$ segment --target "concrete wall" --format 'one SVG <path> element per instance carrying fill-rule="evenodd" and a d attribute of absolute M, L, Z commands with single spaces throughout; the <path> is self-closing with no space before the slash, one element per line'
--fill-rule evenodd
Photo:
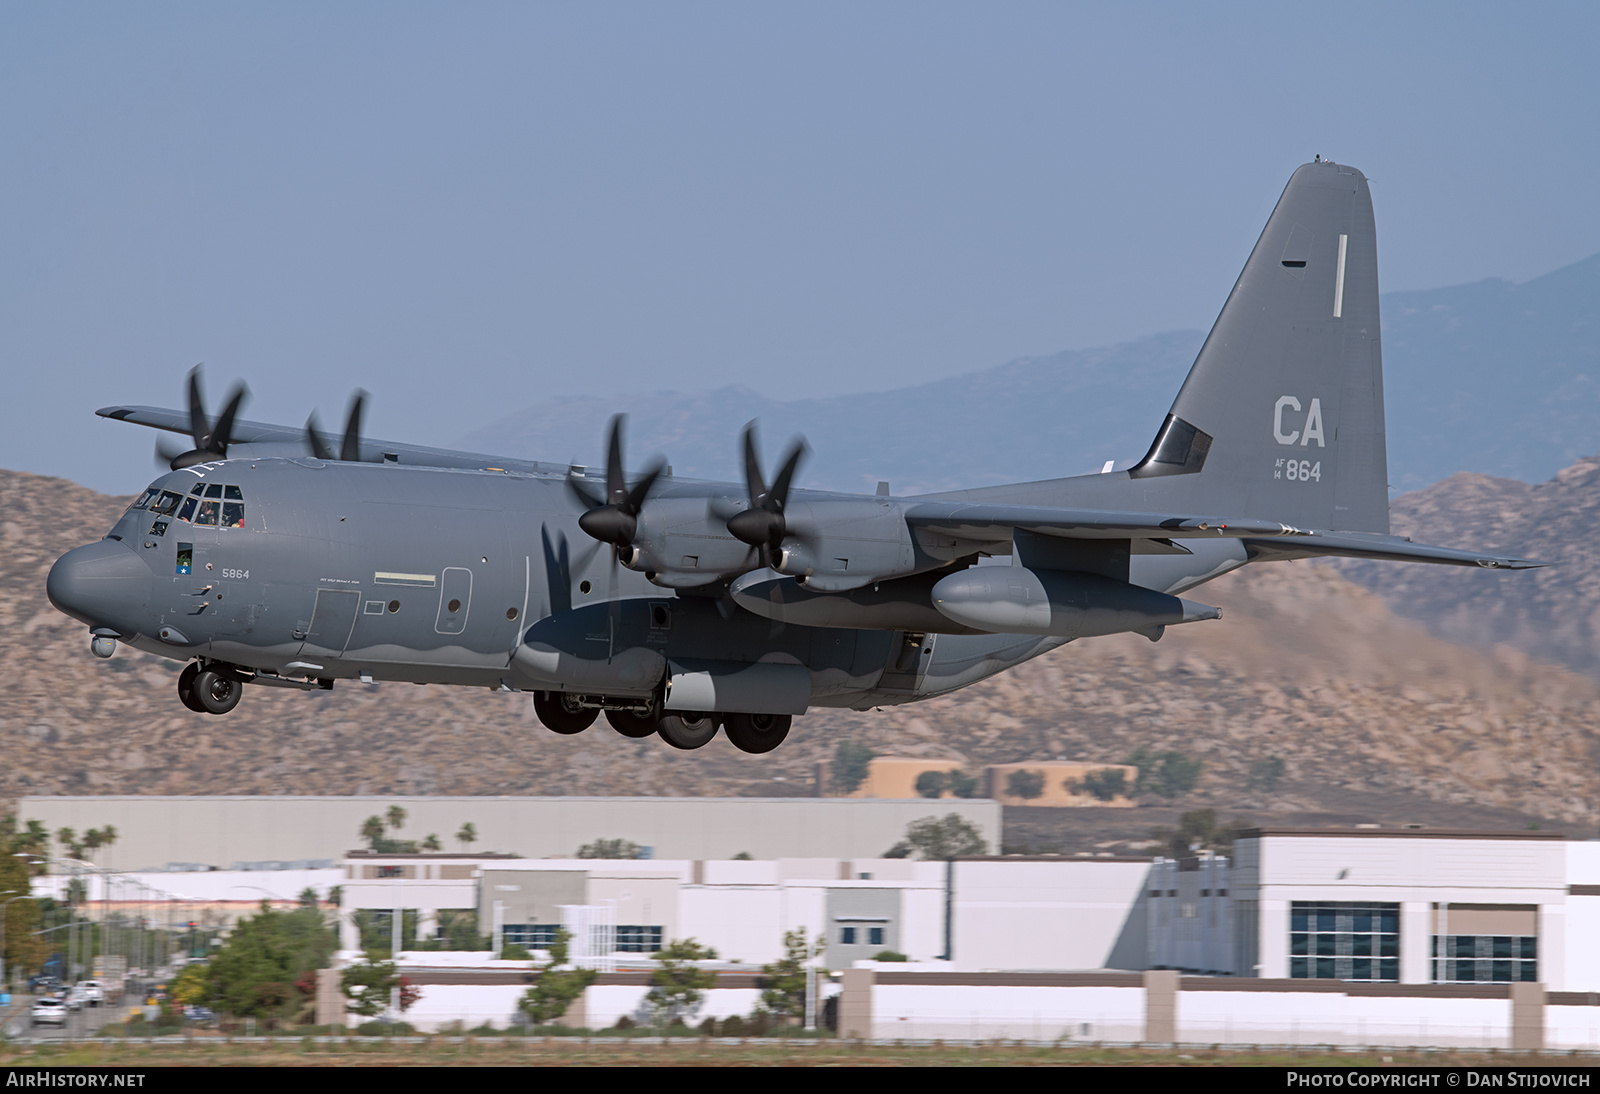
<path fill-rule="evenodd" d="M 409 815 L 399 838 L 420 839 L 435 833 L 449 850 L 460 847 L 452 837 L 468 821 L 476 826 L 479 837 L 470 851 L 504 851 L 531 858 L 566 857 L 597 838 L 626 839 L 652 850 L 655 859 L 731 859 L 742 852 L 763 860 L 788 857 L 875 858 L 901 840 L 911 821 L 955 812 L 976 826 L 992 848 L 1000 846 L 1001 806 L 989 800 L 876 800 L 801 798 L 774 799 L 458 797 L 302 797 L 285 795 L 224 797 L 172 796 L 71 796 L 22 798 L 17 812 L 21 820 L 41 819 L 48 830 L 116 826 L 118 842 L 98 856 L 101 863 L 122 870 L 161 869 L 172 863 L 202 863 L 225 868 L 237 863 L 270 860 L 339 860 L 346 851 L 365 845 L 358 833 L 363 820 L 399 804 Z"/>
<path fill-rule="evenodd" d="M 963 969 L 1143 969 L 1147 964 L 1143 892 L 1151 865 L 1148 860 L 1003 859 L 958 861 L 955 868 L 954 959 Z"/>

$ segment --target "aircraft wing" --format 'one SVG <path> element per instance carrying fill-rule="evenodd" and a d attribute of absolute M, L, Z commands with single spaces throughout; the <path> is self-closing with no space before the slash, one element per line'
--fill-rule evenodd
<path fill-rule="evenodd" d="M 420 466 L 476 469 L 487 468 L 533 473 L 565 473 L 566 465 L 428 447 L 402 442 L 362 437 L 361 444 L 362 460 Z M 230 435 L 231 445 L 259 448 L 258 455 L 281 455 L 290 450 L 296 455 L 308 455 L 304 427 L 292 427 L 238 419 L 233 423 Z M 108 406 L 95 411 L 100 417 L 137 424 L 186 436 L 190 433 L 190 420 L 187 412 L 147 406 Z M 339 436 L 324 431 L 319 433 L 335 451 L 339 444 Z"/>
<path fill-rule="evenodd" d="M 961 502 L 930 501 L 908 503 L 904 519 L 912 527 L 962 540 L 992 541 L 1009 539 L 1014 530 L 1071 538 L 1098 539 L 1242 538 L 1319 535 L 1276 522 L 1211 515 L 1150 513 Z"/>

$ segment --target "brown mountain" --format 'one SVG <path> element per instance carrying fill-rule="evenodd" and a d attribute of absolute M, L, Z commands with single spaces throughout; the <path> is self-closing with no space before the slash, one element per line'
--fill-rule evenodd
<path fill-rule="evenodd" d="M 798 720 L 786 746 L 766 757 L 744 756 L 721 740 L 693 754 L 618 736 L 601 724 L 576 738 L 553 735 L 537 724 L 528 696 L 432 686 L 339 684 L 335 692 L 306 694 L 252 687 L 235 713 L 219 718 L 187 712 L 175 698 L 176 662 L 122 649 L 109 662 L 92 658 L 83 626 L 54 612 L 44 596 L 45 574 L 62 550 L 99 536 L 126 503 L 60 480 L 0 471 L 0 667 L 7 685 L 0 701 L 0 805 L 32 793 L 588 794 L 738 795 L 810 792 L 812 766 L 849 737 L 887 753 L 961 758 L 974 765 L 1056 757 L 1121 760 L 1136 748 L 1179 751 L 1205 763 L 1197 789 L 1179 799 L 1136 810 L 1020 810 L 1028 842 L 1071 846 L 1136 838 L 1182 809 L 1205 807 L 1283 821 L 1308 818 L 1505 826 L 1540 821 L 1585 831 L 1596 822 L 1600 683 L 1505 648 L 1474 650 L 1431 635 L 1327 567 L 1300 563 L 1259 566 L 1204 587 L 1194 595 L 1227 609 L 1224 620 L 1173 628 L 1159 645 L 1131 635 L 1080 642 L 944 699 L 877 712 L 820 711 Z M 1278 786 L 1267 788 L 1251 767 L 1276 758 L 1284 762 Z M 1523 582 L 1526 574 L 1468 574 L 1468 578 Z"/>
<path fill-rule="evenodd" d="M 1590 457 L 1569 466 L 1547 482 L 1536 484 L 1464 473 L 1395 499 L 1390 509 L 1394 532 L 1431 544 L 1468 546 L 1552 562 L 1548 568 L 1511 574 L 1451 567 L 1343 563 L 1344 574 L 1381 595 L 1399 614 L 1424 623 L 1432 633 L 1459 643 L 1483 648 L 1495 643 L 1507 643 L 1535 657 L 1600 678 L 1600 457 Z"/>

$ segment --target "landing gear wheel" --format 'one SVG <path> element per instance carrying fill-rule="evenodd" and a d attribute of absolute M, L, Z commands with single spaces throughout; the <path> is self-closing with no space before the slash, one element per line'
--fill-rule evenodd
<path fill-rule="evenodd" d="M 660 723 L 654 718 L 620 710 L 607 710 L 606 719 L 619 734 L 632 739 L 642 739 L 657 734 Z"/>
<path fill-rule="evenodd" d="M 724 732 L 730 742 L 740 751 L 751 754 L 763 754 L 774 750 L 785 740 L 792 723 L 792 716 L 768 714 L 727 714 L 724 720 Z"/>
<path fill-rule="evenodd" d="M 662 715 L 658 725 L 658 734 L 669 746 L 682 750 L 698 749 L 711 741 L 717 732 L 719 724 L 718 715 L 696 711 Z"/>
<path fill-rule="evenodd" d="M 228 713 L 238 705 L 242 693 L 243 683 L 239 678 L 225 671 L 207 668 L 199 672 L 194 679 L 192 693 L 201 710 L 211 714 L 220 715 Z"/>
<path fill-rule="evenodd" d="M 200 672 L 200 666 L 198 662 L 190 662 L 181 672 L 178 678 L 177 685 L 180 700 L 187 709 L 197 713 L 207 713 L 206 708 L 201 705 L 194 689 L 195 681 Z"/>
<path fill-rule="evenodd" d="M 579 706 L 576 697 L 562 693 L 541 692 L 534 693 L 535 711 L 541 722 L 553 732 L 564 735 L 572 735 L 584 731 L 594 723 L 599 713 L 597 709 L 585 709 Z"/>

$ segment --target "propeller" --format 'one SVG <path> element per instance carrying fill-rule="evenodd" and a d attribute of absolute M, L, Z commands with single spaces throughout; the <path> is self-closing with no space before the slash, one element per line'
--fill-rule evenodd
<path fill-rule="evenodd" d="M 796 438 L 771 487 L 767 485 L 763 477 L 756 448 L 756 422 L 747 423 L 743 433 L 745 476 L 751 506 L 727 520 L 728 531 L 736 538 L 757 549 L 764 565 L 770 566 L 785 537 L 789 531 L 784 512 L 793 478 L 801 461 L 810 450 L 803 438 Z"/>
<path fill-rule="evenodd" d="M 188 375 L 188 396 L 191 438 L 195 448 L 185 451 L 176 451 L 158 442 L 156 455 L 174 471 L 203 463 L 226 459 L 233 426 L 239 409 L 249 390 L 242 383 L 235 386 L 228 401 L 214 424 L 207 417 L 200 385 L 201 366 L 197 365 Z"/>
<path fill-rule="evenodd" d="M 657 460 L 630 489 L 626 483 L 623 459 L 623 430 L 626 416 L 618 413 L 610 422 L 605 496 L 599 495 L 590 483 L 569 470 L 566 482 L 569 489 L 587 509 L 578 519 L 579 527 L 593 539 L 614 545 L 618 560 L 627 563 L 632 557 L 632 542 L 637 529 L 637 518 L 656 480 L 665 469 L 664 461 Z"/>
<path fill-rule="evenodd" d="M 330 461 L 359 462 L 361 458 L 361 427 L 365 401 L 368 395 L 366 391 L 359 389 L 352 395 L 339 451 L 336 456 L 322 435 L 315 411 L 309 415 L 305 428 L 305 437 L 313 456 L 319 460 Z"/>

